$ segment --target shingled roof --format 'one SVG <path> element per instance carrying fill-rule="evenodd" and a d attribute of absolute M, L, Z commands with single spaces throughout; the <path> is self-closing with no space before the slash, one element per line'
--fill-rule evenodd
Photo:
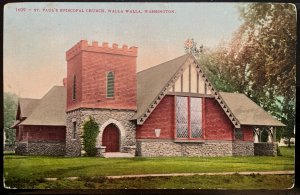
<path fill-rule="evenodd" d="M 20 123 L 22 125 L 39 125 L 60 126 L 65 126 L 66 124 L 66 115 L 65 111 L 66 107 L 66 90 L 64 86 L 54 86 L 46 95 L 41 98 L 38 104 L 29 116 L 25 120 Z"/>
<path fill-rule="evenodd" d="M 236 93 L 219 92 L 219 93 L 225 102 L 226 104 L 235 116 L 237 118 L 241 125 L 247 125 L 266 126 L 285 126 L 285 125 L 281 123 L 281 122 L 274 118 L 244 94 Z"/>
<path fill-rule="evenodd" d="M 14 121 L 13 125 L 10 126 L 10 128 L 14 128 L 20 123 L 22 119 L 27 118 L 32 112 L 37 105 L 38 105 L 39 99 L 25 98 L 20 98 L 19 97 L 18 102 L 17 119 L 19 120 Z"/>
<path fill-rule="evenodd" d="M 137 73 L 137 113 L 131 119 L 136 119 L 140 117 L 147 109 L 150 104 L 161 91 L 174 75 L 186 61 L 189 58 L 190 54 L 187 54 L 174 59 L 155 66 Z"/>
<path fill-rule="evenodd" d="M 190 54 L 186 54 L 179 57 L 137 73 L 137 113 L 131 119 L 140 119 L 147 110 L 152 103 L 174 76 L 186 62 L 190 57 L 194 59 L 194 57 Z M 247 95 L 235 93 L 215 92 L 215 97 L 221 105 L 223 109 L 223 107 L 228 107 L 228 114 L 232 113 L 234 118 L 237 120 L 238 124 L 243 125 L 272 126 L 286 126 L 274 118 L 268 113 L 246 96 Z M 224 103 L 219 99 L 218 95 L 220 95 L 224 102 Z"/>
<path fill-rule="evenodd" d="M 23 98 L 19 98 L 19 103 L 20 107 L 21 117 L 28 117 L 32 112 L 38 104 L 39 100 L 39 99 Z"/>
<path fill-rule="evenodd" d="M 190 59 L 195 59 L 191 54 L 186 54 L 182 56 L 142 71 L 137 73 L 137 113 L 131 118 L 134 120 L 142 117 L 152 103 L 156 101 L 157 96 L 159 96 L 166 86 L 174 77 L 186 62 Z M 44 97 L 39 100 L 35 99 L 22 98 L 19 100 L 22 114 L 22 117 L 28 117 L 19 124 L 23 125 L 39 125 L 62 126 L 66 126 L 66 115 L 65 111 L 66 107 L 66 90 L 64 86 L 54 86 Z M 222 108 L 228 108 L 227 112 L 229 113 L 230 117 L 234 117 L 240 125 L 272 126 L 286 126 L 274 118 L 255 103 L 244 94 L 220 92 L 215 91 L 214 95 L 217 101 L 221 104 Z"/>

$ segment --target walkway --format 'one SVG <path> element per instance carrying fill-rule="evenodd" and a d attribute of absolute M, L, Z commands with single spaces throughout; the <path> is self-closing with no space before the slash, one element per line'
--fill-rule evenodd
<path fill-rule="evenodd" d="M 106 178 L 111 179 L 133 178 L 137 178 L 154 177 L 161 177 L 180 176 L 189 176 L 200 175 L 198 176 L 205 175 L 228 175 L 232 174 L 249 175 L 253 174 L 268 175 L 293 175 L 294 173 L 294 171 L 267 171 L 265 172 L 228 172 L 210 173 L 179 173 L 161 174 L 152 174 L 134 175 L 128 175 L 110 176 L 106 176 Z M 45 178 L 46 181 L 54 181 L 58 179 L 59 178 Z M 74 180 L 76 180 L 80 177 L 69 177 L 65 179 Z"/>
<path fill-rule="evenodd" d="M 151 177 L 159 177 L 178 176 L 182 176 L 205 175 L 229 175 L 233 174 L 248 175 L 254 174 L 267 175 L 289 175 L 294 174 L 294 171 L 268 171 L 264 172 L 229 172 L 211 173 L 180 173 L 162 174 L 153 174 L 135 175 L 129 175 L 111 176 L 105 176 L 109 179 L 129 178 L 134 178 Z"/>
<path fill-rule="evenodd" d="M 103 156 L 106 158 L 132 158 L 136 156 L 134 155 L 129 153 L 113 152 L 106 152 L 108 153 L 104 153 Z"/>

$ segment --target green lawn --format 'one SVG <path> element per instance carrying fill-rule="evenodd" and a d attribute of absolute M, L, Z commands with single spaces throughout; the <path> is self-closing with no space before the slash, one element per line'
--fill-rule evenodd
<path fill-rule="evenodd" d="M 241 157 L 175 157 L 153 158 L 140 158 L 142 157 L 133 158 L 109 159 L 93 157 L 79 157 L 75 158 L 57 157 L 24 156 L 12 155 L 4 155 L 4 175 L 6 185 L 13 187 L 26 187 L 30 188 L 40 182 L 44 177 L 56 177 L 60 178 L 67 177 L 98 177 L 110 175 L 146 174 L 155 173 L 186 173 L 225 172 L 258 171 L 294 170 L 294 148 L 288 148 L 280 147 L 282 156 L 272 157 L 263 156 Z"/>
<path fill-rule="evenodd" d="M 34 187 L 37 189 L 284 189 L 291 188 L 293 184 L 294 180 L 294 175 L 261 175 L 255 174 L 247 176 L 236 174 L 232 175 L 228 175 L 210 176 L 206 175 L 202 176 L 190 176 L 162 177 L 140 178 L 113 179 L 111 180 L 102 178 L 92 179 L 83 178 L 75 181 L 71 181 L 66 179 L 62 179 L 55 181 L 41 182 Z"/>

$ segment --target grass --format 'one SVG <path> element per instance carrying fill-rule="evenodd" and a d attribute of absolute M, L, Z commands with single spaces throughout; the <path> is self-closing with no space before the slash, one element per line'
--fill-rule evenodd
<path fill-rule="evenodd" d="M 56 177 L 60 178 L 77 176 L 82 178 L 99 177 L 110 175 L 148 174 L 163 173 L 196 173 L 221 172 L 263 171 L 294 170 L 294 148 L 280 147 L 282 156 L 272 157 L 265 156 L 235 157 L 175 157 L 153 158 L 120 158 L 116 159 L 112 158 L 109 159 L 93 157 L 81 157 L 77 158 L 33 156 L 4 155 L 4 176 L 6 185 L 11 187 L 24 188 L 32 188 L 42 182 L 43 178 L 50 177 Z M 63 180 L 58 180 L 62 185 L 67 182 Z"/>
<path fill-rule="evenodd" d="M 286 189 L 292 187 L 294 176 L 290 175 L 253 175 L 247 176 L 236 174 L 231 175 L 223 176 L 196 176 L 165 177 L 143 178 L 138 178 L 116 179 L 111 180 L 107 179 L 103 179 L 102 181 L 84 179 L 73 181 L 65 179 L 54 181 L 42 182 L 36 185 L 35 188 L 40 189 Z"/>

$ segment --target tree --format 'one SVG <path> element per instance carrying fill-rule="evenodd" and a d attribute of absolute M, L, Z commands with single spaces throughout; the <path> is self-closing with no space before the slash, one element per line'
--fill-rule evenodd
<path fill-rule="evenodd" d="M 83 134 L 82 139 L 83 137 L 83 143 L 84 149 L 86 152 L 88 156 L 96 156 L 97 151 L 96 148 L 96 142 L 97 136 L 99 132 L 99 128 L 98 125 L 95 121 L 91 116 L 89 116 L 89 120 L 84 123 L 83 128 Z"/>
<path fill-rule="evenodd" d="M 282 122 L 288 126 L 282 130 L 282 135 L 289 137 L 293 136 L 294 129 L 295 109 L 295 91 L 296 57 L 296 16 L 295 7 L 291 4 L 259 3 L 250 3 L 238 7 L 240 12 L 240 16 L 243 22 L 237 31 L 233 34 L 233 38 L 227 43 L 221 43 L 218 48 L 208 52 L 204 52 L 198 57 L 199 61 L 205 68 L 209 78 L 214 83 L 215 87 L 221 91 L 245 93 L 248 96 L 255 102 Z"/>
<path fill-rule="evenodd" d="M 285 101 L 284 103 L 285 105 L 283 107 L 283 113 L 285 113 L 285 114 L 282 118 L 282 122 L 287 125 L 286 129 L 284 130 L 283 131 L 283 136 L 287 138 L 288 140 L 288 147 L 292 146 L 291 145 L 290 141 L 293 136 L 294 138 L 295 118 L 295 102 L 291 101 Z"/>
<path fill-rule="evenodd" d="M 251 86 L 252 94 L 255 98 L 265 109 L 269 111 L 280 120 L 287 125 L 282 134 L 289 139 L 294 136 L 295 104 L 296 48 L 296 12 L 295 8 L 292 4 L 258 3 L 253 3 L 246 6 L 240 6 L 239 9 L 244 22 L 240 29 L 241 34 L 245 37 L 247 37 L 246 45 L 250 45 L 254 49 L 251 54 L 249 66 L 249 80 L 251 80 Z"/>
<path fill-rule="evenodd" d="M 14 145 L 15 141 L 15 130 L 10 128 L 13 124 L 14 123 L 17 109 L 17 102 L 18 98 L 16 94 L 11 93 L 7 92 L 4 92 L 4 128 L 6 139 L 5 145 L 10 145 L 10 146 Z"/>

